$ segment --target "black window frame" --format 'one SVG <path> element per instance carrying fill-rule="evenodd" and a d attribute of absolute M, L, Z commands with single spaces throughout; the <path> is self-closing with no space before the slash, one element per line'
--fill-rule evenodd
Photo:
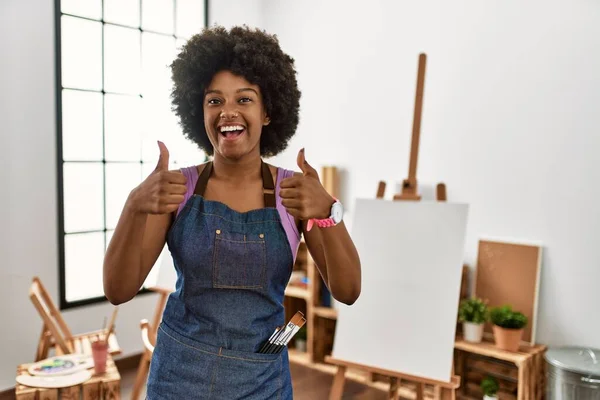
<path fill-rule="evenodd" d="M 67 301 L 66 294 L 65 238 L 71 233 L 65 232 L 64 209 L 64 190 L 63 171 L 64 165 L 63 154 L 62 99 L 62 89 L 72 89 L 95 93 L 101 93 L 103 98 L 103 113 L 102 117 L 104 121 L 104 103 L 106 94 L 113 94 L 104 90 L 104 27 L 107 25 L 130 28 L 132 27 L 104 21 L 104 0 L 100 0 L 101 4 L 102 16 L 100 20 L 61 12 L 61 0 L 55 0 L 55 87 L 56 95 L 55 99 L 56 123 L 57 198 L 58 245 L 59 285 L 59 310 L 65 310 L 108 301 L 106 296 L 92 297 L 74 301 Z M 102 27 L 102 87 L 101 91 L 73 88 L 63 88 L 62 80 L 61 22 L 63 15 L 101 23 Z M 104 176 L 103 180 L 104 188 L 104 229 L 85 232 L 78 231 L 77 234 L 86 233 L 101 232 L 105 234 L 105 248 L 106 244 L 107 221 L 106 216 L 106 161 L 103 144 L 103 152 L 102 161 L 92 161 L 96 163 L 102 163 L 104 170 Z M 139 29 L 141 33 L 146 32 L 170 37 L 179 38 L 175 34 L 171 35 L 155 31 L 142 29 L 142 8 L 143 0 L 139 0 L 140 4 L 140 24 Z M 204 0 L 204 27 L 209 27 L 209 0 Z M 151 293 L 153 292 L 146 288 L 142 288 L 137 295 Z M 103 143 L 105 136 L 105 127 L 103 123 L 102 133 Z M 173 0 L 176 14 L 177 0 Z M 174 32 L 176 32 L 176 21 L 174 21 Z"/>

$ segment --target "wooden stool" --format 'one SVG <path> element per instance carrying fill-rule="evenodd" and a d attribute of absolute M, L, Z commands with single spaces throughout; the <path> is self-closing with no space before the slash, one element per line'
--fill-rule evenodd
<path fill-rule="evenodd" d="M 120 382 L 121 378 L 119 373 L 111 356 L 109 355 L 107 360 L 106 373 L 99 375 L 93 375 L 89 380 L 78 385 L 64 388 L 36 388 L 17 384 L 15 388 L 15 396 L 16 400 L 63 400 L 69 399 L 98 400 L 120 400 L 121 396 L 120 391 Z M 28 375 L 28 369 L 31 364 L 22 364 L 17 367 L 17 375 Z"/>

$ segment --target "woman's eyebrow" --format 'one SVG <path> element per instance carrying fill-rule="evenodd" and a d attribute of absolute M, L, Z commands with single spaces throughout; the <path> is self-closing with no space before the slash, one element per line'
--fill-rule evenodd
<path fill-rule="evenodd" d="M 246 91 L 251 91 L 255 93 L 257 96 L 258 94 L 258 93 L 255 89 L 251 88 L 241 88 L 236 91 L 238 93 Z"/>
<path fill-rule="evenodd" d="M 240 93 L 246 91 L 251 91 L 258 95 L 258 93 L 255 89 L 251 88 L 241 88 L 236 90 L 236 93 Z M 223 94 L 222 91 L 215 89 L 210 89 L 205 92 L 205 95 L 212 94 Z"/>

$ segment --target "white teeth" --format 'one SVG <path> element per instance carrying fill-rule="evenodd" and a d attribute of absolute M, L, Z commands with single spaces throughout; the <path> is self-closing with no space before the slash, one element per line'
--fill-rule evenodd
<path fill-rule="evenodd" d="M 241 126 L 222 126 L 220 129 L 221 132 L 228 132 L 237 130 L 241 130 L 245 129 Z"/>

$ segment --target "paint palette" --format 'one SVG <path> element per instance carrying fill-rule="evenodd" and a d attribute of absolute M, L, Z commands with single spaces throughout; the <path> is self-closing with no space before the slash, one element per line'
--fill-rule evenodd
<path fill-rule="evenodd" d="M 60 388 L 74 386 L 89 380 L 92 376 L 92 372 L 85 370 L 81 370 L 68 375 L 50 376 L 37 376 L 21 375 L 16 377 L 16 380 L 19 384 L 31 387 L 52 388 Z"/>
<path fill-rule="evenodd" d="M 70 355 L 66 355 L 53 357 L 42 360 L 31 365 L 28 369 L 29 374 L 33 376 L 56 376 L 72 374 L 89 368 L 93 368 L 94 365 L 92 357 L 79 354 L 72 354 Z"/>

